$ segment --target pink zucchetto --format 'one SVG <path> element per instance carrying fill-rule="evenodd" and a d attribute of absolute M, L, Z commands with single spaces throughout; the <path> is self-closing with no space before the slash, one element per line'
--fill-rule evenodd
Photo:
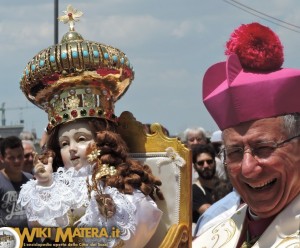
<path fill-rule="evenodd" d="M 221 130 L 232 127 L 244 122 L 292 113 L 300 112 L 300 106 L 299 102 L 300 94 L 300 69 L 295 69 L 281 68 L 283 61 L 283 48 L 277 35 L 270 29 L 258 23 L 250 23 L 252 24 L 242 25 L 231 34 L 230 40 L 226 43 L 227 49 L 225 53 L 228 55 L 227 61 L 218 63 L 210 67 L 206 72 L 203 79 L 203 102 L 210 113 Z"/>

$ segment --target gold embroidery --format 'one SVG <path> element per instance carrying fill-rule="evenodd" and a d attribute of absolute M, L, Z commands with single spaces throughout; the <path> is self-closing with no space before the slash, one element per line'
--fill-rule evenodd
<path fill-rule="evenodd" d="M 234 236 L 237 230 L 237 228 L 235 222 L 231 219 L 228 220 L 222 223 L 217 226 L 212 230 L 213 236 L 211 239 L 212 241 L 215 240 L 216 240 L 213 246 L 211 247 L 221 247 L 224 245 L 225 245 L 230 242 L 230 241 Z M 222 236 L 222 240 L 221 238 Z M 225 237 L 225 241 L 224 239 Z"/>
<path fill-rule="evenodd" d="M 300 230 L 298 230 L 298 231 L 291 235 L 284 238 L 275 248 L 281 248 L 279 247 L 286 248 L 300 248 Z"/>

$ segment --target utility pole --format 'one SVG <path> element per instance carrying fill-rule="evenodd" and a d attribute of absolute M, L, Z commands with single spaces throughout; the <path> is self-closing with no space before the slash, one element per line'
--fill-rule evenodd
<path fill-rule="evenodd" d="M 2 126 L 5 126 L 6 125 L 5 114 L 5 102 L 2 103 L 2 108 L 1 106 L 0 110 L 2 113 L 1 118 L 1 122 Z"/>
<path fill-rule="evenodd" d="M 59 0 L 54 0 L 54 44 L 58 44 L 58 18 Z"/>
<path fill-rule="evenodd" d="M 12 107 L 6 108 L 5 106 L 5 102 L 2 102 L 1 105 L 0 109 L 1 117 L 1 124 L 0 126 L 6 126 L 6 119 L 5 114 L 8 109 L 8 111 L 15 110 L 19 110 L 23 111 L 25 109 L 36 108 L 33 106 L 28 106 L 16 107 Z M 22 112 L 21 111 L 21 115 L 20 124 L 23 125 L 24 123 Z"/>

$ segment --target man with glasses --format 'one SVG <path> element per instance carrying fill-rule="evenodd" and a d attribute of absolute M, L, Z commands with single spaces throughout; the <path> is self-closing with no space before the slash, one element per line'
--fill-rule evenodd
<path fill-rule="evenodd" d="M 0 159 L 4 166 L 4 168 L 0 170 L 0 222 L 0 227 L 18 227 L 22 228 L 27 227 L 27 221 L 25 211 L 17 203 L 18 195 L 20 191 L 22 185 L 32 178 L 32 175 L 23 171 L 24 155 L 24 151 L 21 140 L 18 137 L 12 136 L 2 139 L 1 145 L 0 152 L 1 150 Z"/>
<path fill-rule="evenodd" d="M 299 97 L 300 89 L 300 70 L 281 68 L 283 61 L 283 49 L 279 39 L 273 31 L 266 27 L 257 23 L 242 25 L 231 34 L 231 38 L 226 44 L 227 61 L 216 64 L 208 69 L 203 79 L 203 100 L 208 110 L 220 128 L 223 132 L 224 147 L 223 152 L 225 165 L 232 184 L 242 198 L 235 207 L 229 206 L 226 214 L 222 213 L 210 221 L 214 224 L 193 241 L 193 247 L 299 247 L 300 238 L 299 233 L 300 217 L 300 111 Z"/>
<path fill-rule="evenodd" d="M 26 172 L 33 174 L 33 161 L 34 155 L 36 151 L 34 144 L 31 140 L 22 140 L 22 144 L 24 149 L 24 160 L 23 171 Z"/>
<path fill-rule="evenodd" d="M 209 145 L 199 144 L 193 147 L 192 152 L 193 166 L 198 175 L 198 178 L 192 186 L 193 206 L 193 223 L 196 223 L 199 217 L 210 207 L 213 202 L 212 195 L 212 191 L 216 181 L 217 180 L 215 176 L 216 171 L 215 152 L 213 147 Z"/>

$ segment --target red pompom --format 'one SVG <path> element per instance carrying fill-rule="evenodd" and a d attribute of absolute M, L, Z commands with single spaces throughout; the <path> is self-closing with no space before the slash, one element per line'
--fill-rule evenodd
<path fill-rule="evenodd" d="M 264 71 L 278 70 L 282 66 L 284 59 L 283 51 L 283 47 L 277 35 L 269 28 L 258 23 L 253 23 L 249 24 L 243 24 L 232 33 L 230 39 L 226 44 L 227 49 L 225 52 L 226 55 L 229 55 L 233 53 L 238 55 L 240 62 L 244 69 Z"/>

